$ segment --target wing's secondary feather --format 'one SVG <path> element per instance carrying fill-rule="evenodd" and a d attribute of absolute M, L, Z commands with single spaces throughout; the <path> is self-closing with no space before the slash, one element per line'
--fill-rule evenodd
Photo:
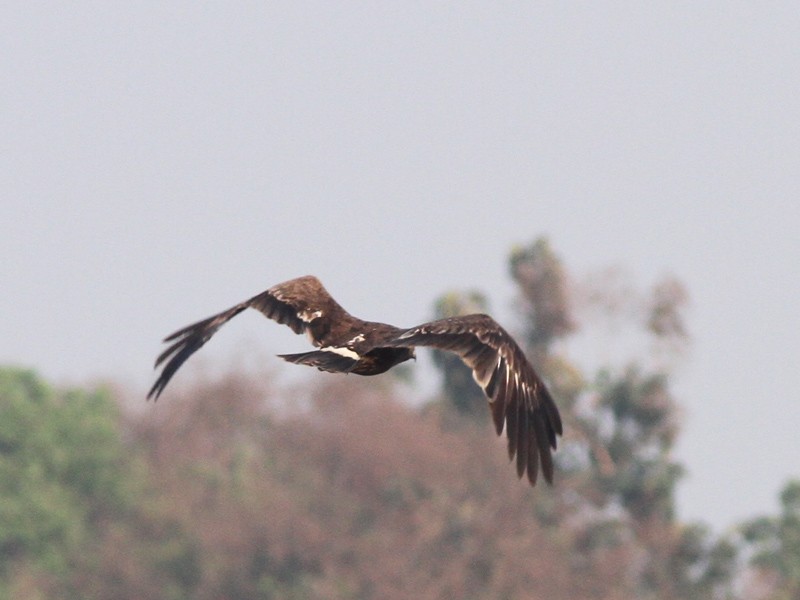
<path fill-rule="evenodd" d="M 562 422 L 557 408 L 545 386 L 513 338 L 488 315 L 469 315 L 433 321 L 407 330 L 385 345 L 392 346 L 425 346 L 456 353 L 472 369 L 474 379 L 483 389 L 488 398 L 496 431 L 501 434 L 505 425 L 510 460 L 516 459 L 516 468 L 520 478 L 525 472 L 532 484 L 536 481 L 540 467 L 545 480 L 552 482 L 553 471 L 551 450 L 556 448 L 557 436 L 562 434 Z"/>

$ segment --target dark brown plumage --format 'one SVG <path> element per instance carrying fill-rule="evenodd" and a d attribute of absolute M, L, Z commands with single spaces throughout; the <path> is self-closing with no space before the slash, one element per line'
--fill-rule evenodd
<path fill-rule="evenodd" d="M 282 283 L 227 310 L 171 334 L 164 341 L 172 344 L 156 359 L 156 367 L 167 362 L 147 396 L 157 399 L 180 366 L 207 342 L 222 325 L 247 308 L 254 308 L 269 318 L 288 326 L 296 333 L 305 333 L 318 350 L 280 356 L 289 362 L 316 367 L 322 371 L 371 375 L 379 374 L 413 357 L 415 346 L 427 346 L 456 353 L 473 371 L 473 376 L 488 397 L 494 423 L 499 436 L 506 429 L 509 457 L 515 459 L 518 477 L 526 473 L 531 485 L 536 483 L 540 465 L 545 480 L 552 483 L 553 471 L 552 453 L 562 432 L 562 425 L 558 410 L 547 389 L 511 336 L 488 315 L 477 314 L 438 320 L 408 329 L 402 329 L 387 324 L 363 321 L 347 313 L 328 293 L 316 277 L 305 276 Z"/>

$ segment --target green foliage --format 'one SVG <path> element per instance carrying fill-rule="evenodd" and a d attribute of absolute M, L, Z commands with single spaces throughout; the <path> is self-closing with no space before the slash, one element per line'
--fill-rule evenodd
<path fill-rule="evenodd" d="M 639 521 L 657 514 L 668 521 L 674 517 L 674 488 L 682 472 L 681 467 L 670 460 L 670 452 L 677 428 L 675 421 L 675 404 L 666 387 L 667 380 L 663 374 L 642 375 L 636 367 L 630 367 L 620 377 L 614 378 L 607 372 L 601 373 L 598 383 L 598 401 L 590 423 L 595 442 L 603 446 L 614 466 L 610 472 L 597 472 L 598 482 Z"/>
<path fill-rule="evenodd" d="M 788 482 L 780 494 L 781 510 L 777 517 L 759 517 L 742 525 L 741 530 L 743 537 L 751 552 L 750 564 L 765 574 L 770 574 L 771 599 L 796 598 L 800 595 L 800 479 Z"/>
<path fill-rule="evenodd" d="M 125 505 L 126 482 L 118 467 L 123 453 L 117 431 L 118 419 L 117 408 L 106 391 L 56 393 L 31 371 L 3 367 L 0 371 L 0 589 L 5 596 L 11 593 L 16 566 L 24 564 L 34 571 L 43 573 L 54 581 L 65 581 L 73 558 L 90 535 L 92 529 L 109 515 L 118 513 Z"/>

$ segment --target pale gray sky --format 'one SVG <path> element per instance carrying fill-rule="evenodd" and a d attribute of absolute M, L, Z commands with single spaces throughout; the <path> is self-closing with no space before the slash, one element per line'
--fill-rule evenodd
<path fill-rule="evenodd" d="M 3 234 L 0 238 L 0 361 L 33 366 L 55 382 L 82 383 L 97 378 L 114 378 L 145 390 L 162 335 L 283 280 L 306 273 L 316 273 L 348 309 L 361 317 L 411 325 L 429 317 L 433 298 L 449 288 L 478 288 L 488 293 L 500 320 L 513 318 L 506 258 L 511 245 L 546 234 L 577 276 L 608 265 L 623 266 L 643 288 L 668 272 L 680 278 L 690 290 L 693 344 L 676 382 L 686 417 L 678 455 L 690 472 L 679 493 L 681 516 L 725 528 L 740 519 L 775 509 L 777 492 L 788 478 L 800 476 L 800 319 L 797 307 L 800 293 L 800 13 L 793 2 L 619 3 L 293 3 L 203 3 L 126 2 L 69 4 L 9 2 L 0 5 L 0 189 Z M 272 353 L 304 347 L 288 330 L 244 316 L 203 352 L 205 365 L 230 360 L 242 342 Z M 594 359 L 612 351 L 595 347 Z"/>

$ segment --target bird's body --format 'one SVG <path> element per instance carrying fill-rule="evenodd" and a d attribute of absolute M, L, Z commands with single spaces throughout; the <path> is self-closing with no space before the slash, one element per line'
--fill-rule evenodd
<path fill-rule="evenodd" d="M 547 389 L 510 335 L 488 315 L 479 314 L 448 318 L 405 329 L 382 323 L 364 321 L 352 316 L 333 299 L 315 276 L 305 276 L 282 283 L 227 310 L 175 332 L 164 340 L 172 343 L 157 359 L 156 366 L 168 361 L 147 396 L 157 398 L 180 366 L 209 339 L 222 325 L 247 308 L 254 308 L 269 318 L 288 326 L 296 333 L 305 333 L 317 350 L 280 356 L 289 362 L 315 367 L 323 371 L 375 376 L 413 357 L 415 346 L 428 346 L 457 353 L 473 371 L 473 376 L 488 397 L 498 436 L 505 427 L 509 443 L 509 456 L 516 459 L 518 476 L 526 472 L 531 485 L 535 483 L 540 463 L 546 480 L 551 483 L 553 470 L 551 450 L 556 448 L 556 436 L 563 432 L 558 411 Z"/>
<path fill-rule="evenodd" d="M 292 363 L 314 366 L 324 371 L 352 373 L 365 376 L 381 374 L 398 364 L 414 357 L 414 349 L 406 347 L 387 347 L 382 344 L 399 336 L 404 330 L 382 323 L 364 321 L 348 315 L 349 331 L 338 336 L 339 339 L 327 339 L 328 345 L 321 346 L 320 350 L 304 353 L 278 356 Z"/>

